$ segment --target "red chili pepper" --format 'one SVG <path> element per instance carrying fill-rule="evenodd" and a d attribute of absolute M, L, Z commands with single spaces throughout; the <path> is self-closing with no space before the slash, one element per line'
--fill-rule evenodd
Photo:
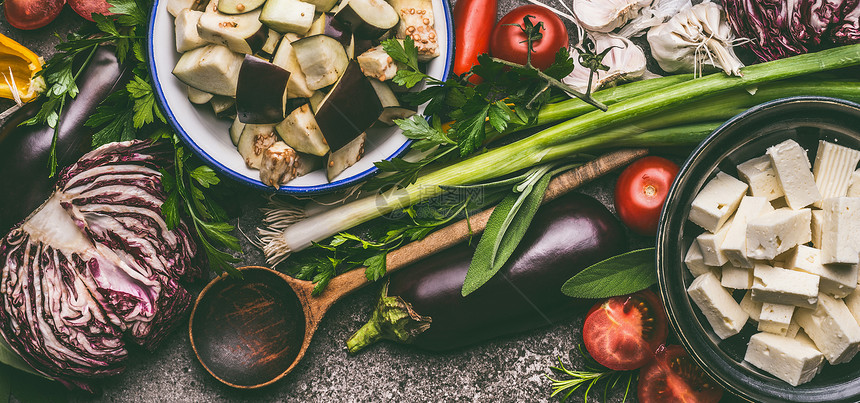
<path fill-rule="evenodd" d="M 490 35 L 495 23 L 497 8 L 497 0 L 458 0 L 454 6 L 453 15 L 453 20 L 455 27 L 455 48 L 453 72 L 459 75 L 466 73 L 476 64 L 478 55 L 489 52 Z M 477 83 L 482 79 L 477 76 L 472 76 L 470 82 Z"/>

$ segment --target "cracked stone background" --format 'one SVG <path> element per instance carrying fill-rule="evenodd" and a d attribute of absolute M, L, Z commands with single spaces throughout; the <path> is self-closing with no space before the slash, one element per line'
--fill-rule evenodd
<path fill-rule="evenodd" d="M 244 391 L 224 386 L 209 375 L 197 361 L 190 346 L 186 325 L 182 326 L 169 336 L 158 350 L 152 353 L 131 346 L 127 372 L 102 382 L 103 393 L 95 396 L 72 392 L 67 396 L 73 402 L 197 402 L 220 401 L 252 402 L 269 401 L 310 402 L 405 402 L 420 401 L 443 402 L 490 402 L 561 401 L 558 397 L 550 398 L 551 386 L 546 376 L 557 357 L 562 356 L 569 368 L 581 369 L 583 363 L 576 354 L 569 354 L 580 341 L 583 315 L 588 306 L 575 311 L 563 322 L 515 336 L 498 339 L 472 347 L 442 354 L 428 352 L 388 342 L 377 343 L 356 356 L 349 356 L 345 350 L 345 340 L 366 321 L 377 297 L 378 287 L 373 285 L 344 298 L 331 309 L 319 328 L 301 364 L 280 382 L 260 390 Z M 47 27 L 34 31 L 16 30 L 0 17 L 0 32 L 22 43 L 48 59 L 59 41 L 54 32 L 64 36 L 81 25 L 82 20 L 67 7 L 60 17 Z M 256 191 L 243 191 L 238 193 L 242 212 L 237 224 L 244 233 L 250 234 L 261 220 L 259 209 L 264 203 L 264 194 Z M 613 211 L 611 192 L 617 175 L 611 174 L 579 190 L 597 198 Z M 262 254 L 238 233 L 243 244 L 242 265 L 266 265 Z M 526 2 L 522 0 L 499 0 L 498 17 Z M 631 247 L 651 245 L 652 239 L 631 237 Z M 609 402 L 622 402 L 623 391 L 617 390 L 609 395 Z M 687 157 L 682 151 L 669 157 L 680 163 Z M 583 392 L 579 391 L 571 396 L 572 401 L 583 401 Z M 591 393 L 588 401 L 600 401 L 602 393 Z M 0 112 L 11 106 L 11 102 L 0 100 Z M 635 386 L 627 401 L 635 401 Z M 569 23 L 569 32 L 576 32 Z M 190 290 L 198 293 L 201 287 Z"/>

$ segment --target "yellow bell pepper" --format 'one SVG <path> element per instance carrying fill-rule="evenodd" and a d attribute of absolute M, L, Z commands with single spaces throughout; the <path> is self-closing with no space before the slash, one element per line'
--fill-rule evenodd
<path fill-rule="evenodd" d="M 42 71 L 43 59 L 27 48 L 8 37 L 0 34 L 0 97 L 14 100 L 19 104 L 33 100 L 46 88 L 45 80 L 40 76 L 36 77 L 37 72 Z"/>

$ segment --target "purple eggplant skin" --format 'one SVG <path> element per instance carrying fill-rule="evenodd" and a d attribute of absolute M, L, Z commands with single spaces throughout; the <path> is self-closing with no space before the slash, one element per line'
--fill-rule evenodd
<path fill-rule="evenodd" d="M 285 105 L 284 100 L 290 73 L 286 70 L 263 59 L 250 55 L 246 55 L 239 73 L 236 97 L 236 109 L 240 122 L 248 124 L 272 124 L 281 122 L 285 117 Z"/>
<path fill-rule="evenodd" d="M 46 125 L 18 126 L 36 114 L 41 106 L 41 99 L 29 104 L 15 112 L 0 128 L 0 201 L 0 234 L 4 234 L 16 224 L 22 221 L 48 198 L 54 190 L 56 177 L 49 177 L 48 163 L 54 130 Z M 114 91 L 125 86 L 130 76 L 130 69 L 118 63 L 112 47 L 101 47 L 96 51 L 92 60 L 79 77 L 77 82 L 80 92 L 74 99 L 67 100 L 60 119 L 56 150 L 58 167 L 68 166 L 75 162 L 84 154 L 92 149 L 92 136 L 95 131 L 83 125 L 94 112 L 101 101 Z"/>
<path fill-rule="evenodd" d="M 400 271 L 391 276 L 387 292 L 389 296 L 397 296 L 411 305 L 416 314 L 431 318 L 429 328 L 416 336 L 412 342 L 413 346 L 432 351 L 451 350 L 501 336 L 518 333 L 550 324 L 570 315 L 573 309 L 590 305 L 591 301 L 566 297 L 560 290 L 563 283 L 586 267 L 627 250 L 627 236 L 622 224 L 597 200 L 581 194 L 568 194 L 540 207 L 523 239 L 514 254 L 495 276 L 480 288 L 466 297 L 462 297 L 461 290 L 474 250 L 465 244 L 432 256 Z"/>

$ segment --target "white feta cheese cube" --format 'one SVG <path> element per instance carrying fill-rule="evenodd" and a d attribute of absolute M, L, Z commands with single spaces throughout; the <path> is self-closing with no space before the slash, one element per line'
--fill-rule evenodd
<path fill-rule="evenodd" d="M 812 210 L 811 223 L 811 242 L 815 248 L 821 249 L 821 242 L 823 230 L 824 214 L 824 210 Z"/>
<path fill-rule="evenodd" d="M 767 302 L 775 304 L 790 305 L 811 309 L 815 307 L 818 301 L 819 276 L 806 273 L 773 267 L 761 263 L 757 263 L 754 272 L 754 279 L 751 291 L 753 301 Z"/>
<path fill-rule="evenodd" d="M 824 215 L 821 243 L 821 263 L 842 263 L 855 264 L 860 263 L 860 229 L 860 198 L 842 197 L 825 199 L 822 205 Z"/>
<path fill-rule="evenodd" d="M 752 269 L 736 267 L 728 263 L 722 267 L 721 272 L 722 275 L 721 280 L 721 286 L 732 289 L 750 289 L 752 286 L 753 278 Z"/>
<path fill-rule="evenodd" d="M 849 197 L 860 197 L 860 168 L 859 170 L 854 171 L 851 178 L 849 187 L 846 195 Z"/>
<path fill-rule="evenodd" d="M 689 219 L 706 230 L 713 233 L 717 232 L 735 211 L 741 199 L 746 193 L 748 186 L 734 177 L 719 171 L 701 190 L 692 203 L 689 215 Z"/>
<path fill-rule="evenodd" d="M 776 334 L 787 337 L 788 329 L 791 323 L 793 314 L 795 310 L 795 306 L 789 305 L 784 305 L 768 303 L 763 303 L 762 310 L 758 324 L 758 330 L 764 332 Z"/>
<path fill-rule="evenodd" d="M 694 277 L 697 277 L 708 272 L 712 272 L 716 275 L 720 268 L 706 265 L 699 246 L 698 242 L 694 241 L 689 248 L 684 261 L 687 268 Z"/>
<path fill-rule="evenodd" d="M 715 233 L 705 232 L 699 235 L 696 239 L 703 257 L 703 262 L 707 265 L 717 267 L 724 265 L 728 260 L 722 248 L 722 245 L 728 233 L 729 225 L 724 225 L 720 230 Z"/>
<path fill-rule="evenodd" d="M 789 207 L 786 201 L 785 197 L 781 197 L 771 201 L 771 204 L 773 208 L 774 209 L 789 208 Z"/>
<path fill-rule="evenodd" d="M 820 292 L 826 293 L 838 298 L 842 298 L 849 294 L 856 288 L 858 280 L 858 274 L 857 265 L 831 264 L 825 265 L 821 263 L 821 254 L 819 249 L 803 245 L 799 245 L 793 251 L 793 253 L 786 263 L 786 268 L 820 276 L 819 286 Z"/>
<path fill-rule="evenodd" d="M 687 290 L 690 297 L 697 305 L 710 324 L 717 336 L 723 339 L 739 333 L 746 323 L 749 316 L 732 297 L 726 289 L 722 287 L 716 277 L 711 273 L 706 273 L 696 278 Z"/>
<path fill-rule="evenodd" d="M 760 321 L 760 316 L 762 309 L 764 303 L 759 301 L 754 301 L 751 296 L 751 291 L 747 291 L 739 304 L 742 309 L 749 315 L 749 318 L 756 322 Z"/>
<path fill-rule="evenodd" d="M 797 245 L 806 243 L 811 240 L 811 211 L 807 209 L 794 210 L 787 207 L 763 214 L 755 218 L 749 219 L 747 224 L 746 245 L 748 258 L 764 260 L 772 260 L 778 255 L 792 248 Z"/>
<path fill-rule="evenodd" d="M 790 323 L 785 336 L 787 337 L 794 338 L 796 337 L 801 329 L 799 325 L 794 317 L 792 317 L 792 319 Z M 813 344 L 810 338 L 810 343 L 813 347 L 814 346 L 814 342 Z"/>
<path fill-rule="evenodd" d="M 860 323 L 860 286 L 851 293 L 843 299 L 843 300 L 854 318 L 856 322 Z"/>
<path fill-rule="evenodd" d="M 824 358 L 823 354 L 814 347 L 800 340 L 767 333 L 759 333 L 751 336 L 744 360 L 756 367 L 794 386 L 798 386 L 811 380 L 818 374 L 823 366 Z"/>
<path fill-rule="evenodd" d="M 846 196 L 851 180 L 852 175 L 860 159 L 860 151 L 825 141 L 820 139 L 813 168 L 813 173 L 816 185 L 819 190 L 822 199 Z M 820 201 L 815 205 L 820 206 Z"/>
<path fill-rule="evenodd" d="M 726 236 L 721 246 L 724 254 L 731 264 L 736 267 L 747 268 L 755 267 L 753 263 L 747 256 L 746 247 L 746 240 L 747 220 L 768 212 L 774 211 L 767 199 L 763 197 L 754 197 L 744 196 L 741 201 L 734 216 L 729 223 L 723 225 L 728 227 Z"/>
<path fill-rule="evenodd" d="M 798 323 L 809 336 L 831 365 L 835 365 L 849 361 L 860 351 L 860 327 L 843 301 L 832 297 L 826 294 L 819 294 L 818 305 L 815 310 L 799 309 L 794 313 Z"/>
<path fill-rule="evenodd" d="M 776 175 L 771 163 L 770 157 L 765 155 L 760 157 L 749 160 L 737 166 L 737 168 L 740 178 L 746 182 L 749 186 L 750 192 L 754 197 L 764 197 L 769 201 L 782 197 L 784 193 L 778 182 Z"/>
<path fill-rule="evenodd" d="M 779 183 L 785 194 L 786 201 L 792 209 L 801 209 L 821 199 L 821 195 L 815 183 L 814 177 L 810 169 L 810 163 L 805 150 L 794 140 L 787 140 L 779 144 L 768 148 L 767 154 L 770 158 Z"/>

